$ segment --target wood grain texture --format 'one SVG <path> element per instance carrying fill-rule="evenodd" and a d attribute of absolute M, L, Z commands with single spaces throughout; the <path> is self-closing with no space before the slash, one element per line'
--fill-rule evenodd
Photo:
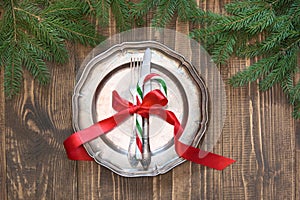
<path fill-rule="evenodd" d="M 296 168 L 295 186 L 296 190 L 295 199 L 300 199 L 300 121 L 297 121 L 295 124 L 295 128 L 296 142 L 295 144 L 296 148 L 295 157 L 296 155 L 296 159 L 295 170 Z"/>
<path fill-rule="evenodd" d="M 229 112 L 228 120 L 224 128 L 223 141 L 228 147 L 223 147 L 223 155 L 225 156 L 229 153 L 232 157 L 237 159 L 237 163 L 230 167 L 230 170 L 225 170 L 223 174 L 227 176 L 224 181 L 224 198 L 227 199 L 233 196 L 237 199 L 294 199 L 295 189 L 295 153 L 294 149 L 295 145 L 294 125 L 294 121 L 291 116 L 292 109 L 289 105 L 285 96 L 277 86 L 271 90 L 266 92 L 259 92 L 257 84 L 253 83 L 246 87 L 234 89 L 228 87 L 229 105 Z M 243 63 L 243 61 L 232 61 L 230 71 L 229 75 L 236 73 L 236 71 L 244 68 L 247 63 Z"/>
<path fill-rule="evenodd" d="M 128 199 L 159 200 L 172 199 L 176 200 L 221 199 L 276 199 L 300 199 L 300 124 L 291 117 L 292 108 L 278 86 L 266 92 L 259 92 L 256 82 L 243 87 L 233 88 L 226 83 L 227 105 L 227 115 L 221 137 L 214 147 L 213 152 L 236 159 L 236 163 L 222 171 L 216 171 L 187 161 L 165 174 L 154 177 L 132 178 L 122 177 L 105 168 L 93 162 L 71 161 L 66 158 L 62 143 L 73 131 L 72 126 L 72 115 L 71 100 L 77 73 L 82 62 L 92 48 L 69 44 L 70 56 L 69 63 L 62 65 L 48 64 L 52 74 L 51 83 L 47 86 L 42 86 L 33 81 L 31 76 L 25 72 L 24 83 L 21 94 L 10 100 L 4 100 L 3 82 L 0 82 L 0 195 L 0 200 L 27 199 L 33 200 L 48 199 L 88 199 L 119 200 Z M 220 67 L 221 76 L 226 81 L 234 74 L 252 63 L 248 60 L 241 60 L 233 58 L 228 64 Z M 198 5 L 202 8 L 216 12 L 223 12 L 223 5 L 229 1 L 203 1 L 197 0 Z M 176 18 L 166 27 L 188 35 L 191 24 L 181 22 Z M 108 37 L 118 33 L 112 16 L 109 28 L 103 28 L 99 31 Z M 176 41 L 177 38 L 165 38 L 175 45 L 171 48 L 180 48 L 180 41 Z M 151 26 L 152 12 L 145 17 L 147 26 Z M 163 37 L 163 35 L 156 35 L 152 37 Z M 3 69 L 0 76 L 3 81 Z M 221 83 L 216 80 L 216 85 Z"/>
<path fill-rule="evenodd" d="M 296 159 L 295 167 L 296 173 L 295 186 L 296 190 L 295 199 L 300 199 L 300 120 L 296 120 L 295 123 L 295 157 L 296 155 L 295 161 Z M 296 77 L 296 81 L 300 81 L 300 73 L 298 73 Z M 298 65 L 300 65 L 300 54 L 298 57 Z"/>
<path fill-rule="evenodd" d="M 71 56 L 69 63 L 63 66 L 51 66 L 52 79 L 49 86 L 42 86 L 32 81 L 32 78 L 26 71 L 24 77 L 24 84 L 21 93 L 12 100 L 6 102 L 5 112 L 6 122 L 6 133 L 7 183 L 7 199 L 67 199 L 77 199 L 77 178 L 76 163 L 67 161 L 62 144 L 63 140 L 68 136 L 71 131 L 71 98 L 74 79 L 74 60 Z"/>
<path fill-rule="evenodd" d="M 6 199 L 7 195 L 6 190 L 6 170 L 7 164 L 6 166 L 5 141 L 5 105 L 4 86 L 3 81 L 0 81 L 0 164 L 0 199 Z M 0 80 L 3 80 L 4 78 L 4 72 L 2 69 L 0 72 Z M 1 14 L 1 10 L 0 12 Z"/>

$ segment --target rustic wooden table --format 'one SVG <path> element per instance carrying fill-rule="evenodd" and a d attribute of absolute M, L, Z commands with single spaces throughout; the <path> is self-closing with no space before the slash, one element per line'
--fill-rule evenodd
<path fill-rule="evenodd" d="M 186 162 L 165 174 L 154 177 L 134 178 L 124 178 L 93 162 L 71 161 L 67 159 L 62 143 L 73 131 L 72 126 L 72 118 L 71 99 L 75 81 L 76 73 L 81 63 L 91 48 L 69 44 L 70 56 L 68 64 L 62 65 L 48 64 L 52 74 L 52 79 L 50 85 L 42 86 L 33 81 L 31 76 L 25 71 L 24 82 L 20 95 L 10 100 L 4 98 L 3 81 L 4 71 L 0 71 L 0 200 L 24 199 L 28 200 L 53 199 L 147 199 L 241 199 L 300 199 L 300 124 L 291 117 L 292 108 L 278 86 L 266 92 L 259 92 L 256 83 L 240 88 L 233 88 L 227 83 L 226 87 L 227 99 L 227 116 L 221 137 L 214 148 L 214 152 L 237 160 L 237 162 L 223 171 L 218 171 L 194 164 L 190 162 Z M 246 66 L 250 61 L 232 59 L 227 65 L 221 67 L 221 75 L 225 81 L 232 75 Z M 168 27 L 187 35 L 191 25 L 174 20 Z M 202 7 L 219 12 L 223 1 L 211 1 L 202 3 Z M 111 26 L 101 31 L 107 36 L 115 35 L 116 30 L 112 19 Z M 151 16 L 147 16 L 147 26 L 149 26 Z"/>

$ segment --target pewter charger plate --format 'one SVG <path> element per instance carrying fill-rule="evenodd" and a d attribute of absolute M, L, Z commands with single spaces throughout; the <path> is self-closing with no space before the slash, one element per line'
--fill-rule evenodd
<path fill-rule="evenodd" d="M 75 131 L 81 130 L 116 113 L 111 106 L 112 98 L 112 91 L 115 90 L 125 99 L 132 101 L 132 97 L 129 90 L 130 82 L 130 70 L 129 65 L 131 58 L 142 58 L 146 48 L 151 48 L 152 59 L 151 60 L 151 72 L 160 74 L 165 79 L 168 90 L 168 98 L 169 102 L 166 109 L 173 111 L 183 126 L 184 130 L 180 141 L 190 145 L 197 146 L 206 129 L 208 117 L 208 96 L 206 87 L 203 81 L 192 65 L 183 57 L 163 44 L 153 41 L 143 41 L 141 42 L 125 42 L 114 46 L 99 55 L 93 56 L 86 65 L 74 90 L 73 101 L 73 124 Z M 127 156 L 128 148 L 132 131 L 132 125 L 133 121 L 131 117 L 112 131 L 89 142 L 84 145 L 89 155 L 93 157 L 97 163 L 110 169 L 120 175 L 129 177 L 146 176 L 153 176 L 165 173 L 185 161 L 176 154 L 174 146 L 173 133 L 173 127 L 158 117 L 150 116 L 150 138 L 151 162 L 148 169 L 144 170 L 141 164 L 135 167 L 130 166 Z M 152 82 L 152 88 L 159 87 Z"/>

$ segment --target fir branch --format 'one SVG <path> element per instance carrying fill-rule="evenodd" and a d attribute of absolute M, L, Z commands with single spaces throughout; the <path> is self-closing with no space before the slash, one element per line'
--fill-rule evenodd
<path fill-rule="evenodd" d="M 58 5 L 52 3 L 48 8 L 43 11 L 42 16 L 49 27 L 54 28 L 63 39 L 74 41 L 72 42 L 78 41 L 86 45 L 88 44 L 93 46 L 97 44 L 97 42 L 104 38 L 99 38 L 99 35 L 95 35 L 94 27 L 87 21 L 82 18 L 84 15 L 82 8 L 82 3 L 79 1 L 75 1 L 65 0 L 65 2 L 59 1 Z"/>
<path fill-rule="evenodd" d="M 159 5 L 157 8 L 155 16 L 152 21 L 154 27 L 155 26 L 162 27 L 166 25 L 169 21 L 170 22 L 175 13 L 177 1 L 175 0 L 161 0 Z"/>
<path fill-rule="evenodd" d="M 86 22 L 77 22 L 65 20 L 60 18 L 50 17 L 48 17 L 46 22 L 48 27 L 54 28 L 58 35 L 60 35 L 60 38 L 65 39 L 67 39 L 74 42 L 78 41 L 79 42 L 86 45 L 88 44 L 92 46 L 96 45 L 99 38 L 98 38 L 92 35 L 96 32 L 94 30 L 90 24 Z"/>
<path fill-rule="evenodd" d="M 177 14 L 181 21 L 191 21 L 198 17 L 202 14 L 202 10 L 199 9 L 195 1 L 196 0 L 142 0 L 141 2 L 135 5 L 134 6 L 132 10 L 132 14 L 134 18 L 138 19 L 143 17 L 144 16 L 151 10 L 155 11 L 154 16 L 152 20 L 152 24 L 153 26 L 162 27 L 169 23 Z"/>
<path fill-rule="evenodd" d="M 290 96 L 290 101 L 292 104 L 299 103 L 300 103 L 300 81 L 293 87 L 292 87 L 290 91 L 289 90 Z"/>
<path fill-rule="evenodd" d="M 10 98 L 19 92 L 21 85 L 22 76 L 23 72 L 22 67 L 22 60 L 20 56 L 19 57 L 19 52 L 20 51 L 16 50 L 17 44 L 15 43 L 10 45 L 6 50 L 10 56 L 5 59 L 4 79 L 4 84 L 6 96 Z"/>
<path fill-rule="evenodd" d="M 143 0 L 138 3 L 133 5 L 133 9 L 131 10 L 131 14 L 136 18 L 140 18 L 146 15 L 150 10 L 155 8 L 159 5 L 160 1 L 161 0 Z"/>
<path fill-rule="evenodd" d="M 111 2 L 110 0 L 100 0 L 102 1 L 98 1 L 95 6 L 96 14 L 97 19 L 99 19 L 99 23 L 104 26 L 107 26 L 109 23 L 109 13 Z"/>
<path fill-rule="evenodd" d="M 230 16 L 228 16 L 219 22 L 223 27 L 224 32 L 225 31 L 243 31 L 247 32 L 251 35 L 253 35 L 263 31 L 265 29 L 272 24 L 275 17 L 275 15 L 273 11 L 270 7 L 265 7 L 266 5 L 261 6 L 261 7 L 253 9 L 252 12 L 243 12 L 238 15 Z"/>
<path fill-rule="evenodd" d="M 277 62 L 275 67 L 261 80 L 259 85 L 261 90 L 264 91 L 269 89 L 275 85 L 273 84 L 280 83 L 285 79 L 288 74 L 293 74 L 295 73 L 297 68 L 295 68 L 297 61 L 295 53 L 291 55 L 287 54 L 285 55 L 280 56 L 280 58 Z"/>
<path fill-rule="evenodd" d="M 300 119 L 300 81 L 298 81 L 295 85 L 294 87 L 293 85 L 293 84 L 289 84 L 293 86 L 290 89 L 287 93 L 289 94 L 289 99 L 291 104 L 295 106 L 294 107 L 293 115 L 296 119 Z"/>
<path fill-rule="evenodd" d="M 198 7 L 196 3 L 196 1 L 186 0 L 179 0 L 177 3 L 177 10 L 179 18 L 182 21 L 187 21 L 195 17 L 196 17 L 201 14 L 201 10 Z"/>
<path fill-rule="evenodd" d="M 95 34 L 94 28 L 89 22 L 84 19 L 84 12 L 81 7 L 82 1 L 73 1 L 69 0 L 59 1 L 52 1 L 47 5 L 48 1 L 13 1 L 5 0 L 1 5 L 1 10 L 5 10 L 0 21 L 0 63 L 4 68 L 4 80 L 5 92 L 8 97 L 11 97 L 20 91 L 23 73 L 23 68 L 29 71 L 38 82 L 44 84 L 49 82 L 50 74 L 45 61 L 54 61 L 63 63 L 67 61 L 68 55 L 65 43 L 67 40 L 80 43 L 94 45 L 101 40 L 99 36 Z M 39 3 L 47 3 L 44 5 L 39 5 Z"/>
<path fill-rule="evenodd" d="M 295 119 L 300 119 L 300 101 L 298 101 L 294 106 L 294 110 L 292 114 Z"/>
<path fill-rule="evenodd" d="M 278 60 L 278 56 L 276 55 L 277 56 L 272 56 L 267 58 L 261 59 L 255 63 L 248 67 L 244 70 L 239 72 L 235 75 L 229 80 L 229 83 L 235 87 L 239 87 L 244 85 L 248 83 L 249 82 L 253 82 L 269 73 L 273 69 L 276 64 Z"/>
<path fill-rule="evenodd" d="M 234 1 L 231 3 L 225 5 L 226 12 L 233 15 L 239 15 L 241 13 L 247 13 L 252 12 L 253 8 L 258 9 L 262 6 L 261 5 L 263 2 L 259 0 L 256 0 L 252 1 Z"/>
<path fill-rule="evenodd" d="M 116 20 L 116 25 L 119 30 L 126 30 L 130 28 L 131 22 L 130 23 L 129 5 L 126 1 L 122 0 L 112 0 L 111 5 L 111 9 L 114 16 Z"/>
<path fill-rule="evenodd" d="M 130 16 L 130 4 L 128 1 L 124 0 L 99 0 L 101 1 L 93 0 L 85 0 L 85 5 L 81 6 L 84 8 L 85 12 L 92 16 L 95 16 L 98 21 L 97 24 L 100 24 L 105 27 L 110 24 L 109 22 L 110 10 L 115 19 L 117 28 L 121 31 L 128 30 L 131 26 L 132 20 Z"/>
<path fill-rule="evenodd" d="M 20 50 L 20 57 L 23 58 L 23 64 L 26 68 L 33 76 L 33 77 L 38 79 L 39 83 L 45 84 L 49 82 L 50 77 L 50 73 L 43 59 L 36 54 L 35 53 L 32 48 L 31 48 L 25 44 L 23 45 L 19 45 L 23 48 L 21 49 Z"/>
<path fill-rule="evenodd" d="M 81 7 L 83 6 L 83 3 L 79 1 L 58 1 L 53 4 L 51 4 L 44 9 L 43 8 L 42 15 L 45 17 L 50 16 L 54 16 L 63 18 L 67 19 L 71 19 L 73 18 L 78 19 L 79 16 L 83 14 L 83 11 Z"/>
<path fill-rule="evenodd" d="M 191 35 L 194 38 L 203 42 L 210 53 L 212 53 L 212 58 L 218 63 L 223 63 L 232 56 L 252 58 L 258 56 L 260 59 L 232 77 L 229 82 L 234 86 L 241 86 L 253 81 L 260 80 L 259 83 L 260 90 L 266 90 L 272 87 L 276 84 L 280 84 L 283 90 L 289 98 L 291 103 L 294 107 L 293 117 L 300 118 L 300 105 L 299 82 L 295 83 L 293 78 L 299 70 L 299 63 L 297 63 L 297 56 L 299 56 L 300 50 L 300 2 L 296 0 L 284 0 L 286 1 L 270 0 L 266 1 L 260 0 L 246 0 L 244 1 L 238 1 L 227 4 L 225 7 L 227 15 L 218 14 L 207 12 L 200 21 L 206 25 L 204 29 L 194 30 Z"/>
<path fill-rule="evenodd" d="M 232 35 L 228 34 L 224 34 L 224 38 L 220 39 L 219 40 L 214 47 L 213 51 L 212 52 L 213 56 L 211 57 L 217 62 L 223 64 L 225 64 L 225 61 L 229 59 L 233 52 L 235 47 L 237 38 Z"/>

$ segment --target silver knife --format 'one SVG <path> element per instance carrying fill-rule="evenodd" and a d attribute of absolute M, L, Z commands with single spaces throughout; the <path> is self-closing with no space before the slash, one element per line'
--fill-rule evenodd
<path fill-rule="evenodd" d="M 143 142 L 143 150 L 141 163 L 143 167 L 145 170 L 149 167 L 151 160 L 151 154 L 149 140 L 149 119 L 145 118 L 143 118 L 143 134 L 142 138 Z M 141 68 L 140 77 L 143 77 L 149 74 L 150 74 L 151 70 L 151 65 L 150 67 L 151 59 L 151 52 L 150 48 L 147 48 L 144 54 L 143 61 Z M 146 82 L 143 89 L 143 96 L 144 96 L 149 92 L 151 91 L 151 84 L 150 82 Z"/>

